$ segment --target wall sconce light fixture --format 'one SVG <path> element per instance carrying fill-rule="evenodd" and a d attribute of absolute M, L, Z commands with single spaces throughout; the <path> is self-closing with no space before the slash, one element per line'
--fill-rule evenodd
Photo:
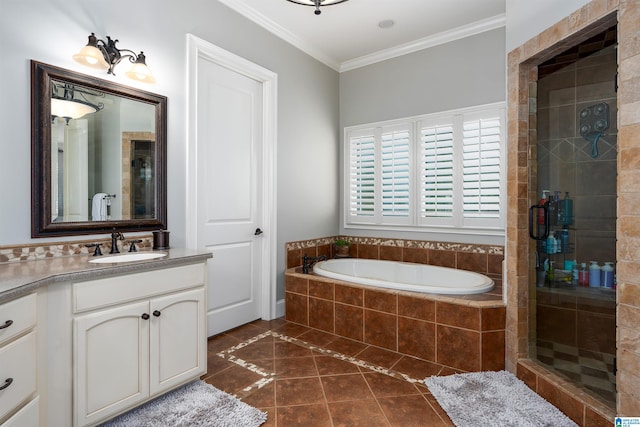
<path fill-rule="evenodd" d="M 321 13 L 320 6 L 327 6 L 334 5 L 348 1 L 349 0 L 286 0 L 296 4 L 307 6 L 314 6 L 315 8 L 314 15 L 320 15 Z"/>
<path fill-rule="evenodd" d="M 150 70 L 146 64 L 146 57 L 142 51 L 137 55 L 132 50 L 126 49 L 120 49 L 116 47 L 118 40 L 114 40 L 107 36 L 107 42 L 97 38 L 93 32 L 88 38 L 88 43 L 77 53 L 73 57 L 74 60 L 84 65 L 94 68 L 103 69 L 107 69 L 108 74 L 115 75 L 114 68 L 120 63 L 123 58 L 128 58 L 133 65 L 125 74 L 128 77 L 135 80 L 148 83 L 155 83 L 155 79 Z"/>

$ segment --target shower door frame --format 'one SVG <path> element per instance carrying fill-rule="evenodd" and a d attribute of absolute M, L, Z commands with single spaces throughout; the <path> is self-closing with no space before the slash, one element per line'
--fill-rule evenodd
<path fill-rule="evenodd" d="M 627 0 L 594 0 L 508 54 L 508 198 L 506 262 L 508 266 L 506 275 L 507 293 L 506 367 L 580 423 L 595 413 L 603 419 L 611 421 L 613 415 L 635 416 L 640 408 L 640 399 L 635 397 L 638 386 L 634 382 L 634 364 L 639 358 L 632 355 L 640 353 L 640 344 L 638 340 L 625 339 L 625 334 L 629 335 L 633 321 L 640 316 L 640 302 L 635 296 L 640 288 L 640 251 L 633 251 L 632 242 L 640 237 L 640 227 L 631 227 L 636 212 L 634 201 L 640 199 L 639 180 L 636 163 L 622 161 L 623 156 L 636 154 L 630 150 L 638 146 L 637 132 L 640 127 L 640 119 L 636 113 L 639 96 L 633 84 L 640 76 L 640 70 L 634 66 L 640 56 L 640 47 L 637 42 L 639 3 Z M 618 268 L 617 343 L 618 372 L 616 408 L 611 408 L 572 385 L 530 358 L 529 347 L 531 324 L 530 277 L 535 264 L 533 245 L 528 232 L 528 208 L 538 197 L 535 193 L 536 155 L 536 130 L 535 97 L 538 65 L 616 24 L 618 25 L 618 65 L 620 74 L 618 96 L 618 196 L 616 260 Z"/>

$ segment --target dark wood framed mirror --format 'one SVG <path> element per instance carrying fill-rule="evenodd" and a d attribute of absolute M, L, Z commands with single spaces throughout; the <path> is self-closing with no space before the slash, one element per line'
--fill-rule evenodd
<path fill-rule="evenodd" d="M 91 234 L 114 231 L 143 231 L 165 229 L 167 222 L 166 177 L 167 98 L 163 96 L 31 60 L 31 121 L 32 135 L 31 196 L 32 210 L 31 233 L 33 238 L 42 237 Z"/>

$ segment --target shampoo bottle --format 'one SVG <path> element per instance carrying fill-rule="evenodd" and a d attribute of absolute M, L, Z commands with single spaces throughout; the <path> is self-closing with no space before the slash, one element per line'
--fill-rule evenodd
<path fill-rule="evenodd" d="M 605 263 L 601 270 L 601 286 L 607 288 L 612 288 L 614 280 L 614 269 L 611 262 L 605 262 Z"/>
<path fill-rule="evenodd" d="M 547 194 L 551 192 L 548 190 L 543 190 L 542 193 L 541 199 L 539 201 L 539 205 L 541 206 L 545 206 L 545 204 L 548 208 L 547 202 L 548 204 Z M 543 209 L 538 209 L 538 224 L 543 225 L 545 224 L 545 218 Z"/>
<path fill-rule="evenodd" d="M 582 286 L 588 286 L 589 284 L 589 271 L 587 270 L 586 263 L 582 262 L 584 263 L 581 263 L 581 268 L 579 272 L 579 285 Z"/>
<path fill-rule="evenodd" d="M 578 285 L 579 281 L 579 267 L 576 260 L 573 261 L 572 274 L 572 284 L 574 285 Z"/>
<path fill-rule="evenodd" d="M 548 254 L 552 254 L 556 253 L 556 241 L 553 235 L 553 234 L 550 233 L 546 240 L 546 251 Z"/>
<path fill-rule="evenodd" d="M 566 191 L 564 200 L 562 201 L 563 207 L 563 226 L 567 226 L 572 224 L 573 212 L 573 203 L 572 199 L 569 198 L 569 192 L 567 192 Z"/>
<path fill-rule="evenodd" d="M 567 228 L 563 228 L 561 232 L 561 245 L 562 249 L 561 252 L 564 253 L 568 253 L 570 252 L 569 247 L 569 231 Z"/>
<path fill-rule="evenodd" d="M 601 269 L 597 262 L 598 261 L 591 261 L 591 264 L 589 268 L 589 286 L 592 287 L 600 287 L 600 283 Z"/>

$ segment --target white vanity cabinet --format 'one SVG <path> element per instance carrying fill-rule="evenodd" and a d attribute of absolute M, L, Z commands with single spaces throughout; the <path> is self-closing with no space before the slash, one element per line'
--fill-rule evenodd
<path fill-rule="evenodd" d="M 76 427 L 97 424 L 180 385 L 197 378 L 206 371 L 205 264 L 200 263 L 76 283 L 72 283 L 73 327 L 73 389 L 74 423 Z"/>
<path fill-rule="evenodd" d="M 30 294 L 0 305 L 0 426 L 5 427 L 13 426 L 30 427 L 38 426 L 39 408 L 37 377 L 37 301 L 36 294 Z"/>

